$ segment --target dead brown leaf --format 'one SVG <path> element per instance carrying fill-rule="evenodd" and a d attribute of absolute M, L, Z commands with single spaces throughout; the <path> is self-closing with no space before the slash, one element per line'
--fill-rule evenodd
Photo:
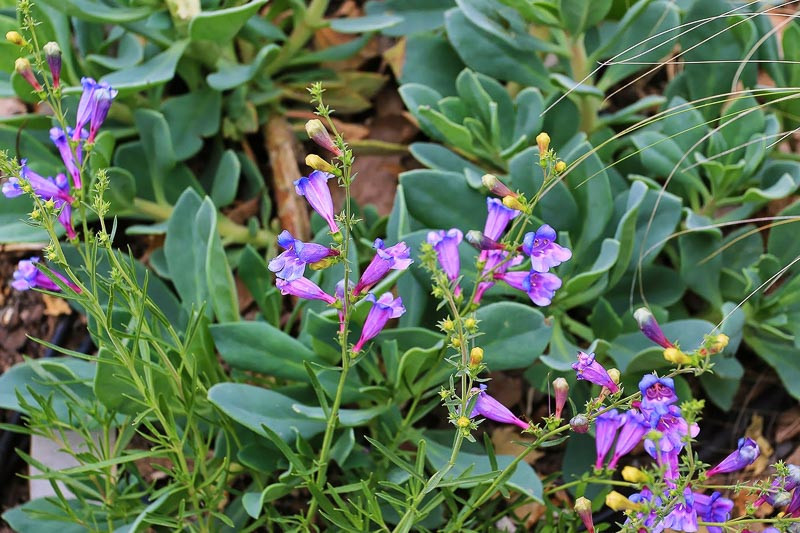
<path fill-rule="evenodd" d="M 47 294 L 43 294 L 42 297 L 45 308 L 43 313 L 48 316 L 58 316 L 70 314 L 72 311 L 66 301 L 62 298 L 51 296 Z"/>
<path fill-rule="evenodd" d="M 763 435 L 763 417 L 759 415 L 753 415 L 750 424 L 745 432 L 746 436 L 756 441 L 760 449 L 761 453 L 754 463 L 750 465 L 747 469 L 757 476 L 764 472 L 771 462 L 771 457 L 774 451 L 772 445 Z"/>
<path fill-rule="evenodd" d="M 519 428 L 509 425 L 498 428 L 491 432 L 491 438 L 495 451 L 496 455 L 511 455 L 515 456 L 521 453 L 524 444 L 530 444 L 534 439 L 523 436 L 519 432 Z M 533 464 L 545 454 L 539 450 L 535 450 L 526 456 L 524 460 L 529 464 Z"/>

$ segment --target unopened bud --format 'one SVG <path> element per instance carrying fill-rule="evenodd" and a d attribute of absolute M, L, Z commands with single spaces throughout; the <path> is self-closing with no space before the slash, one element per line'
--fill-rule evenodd
<path fill-rule="evenodd" d="M 720 334 L 716 336 L 716 337 L 711 347 L 712 353 L 718 353 L 722 351 L 728 345 L 729 341 L 729 337 L 724 334 Z"/>
<path fill-rule="evenodd" d="M 470 425 L 470 419 L 465 416 L 461 416 L 457 419 L 456 423 L 458 427 L 463 429 L 469 427 Z"/>
<path fill-rule="evenodd" d="M 31 64 L 27 58 L 20 57 L 15 62 L 15 71 L 20 75 L 37 91 L 41 91 L 42 87 L 36 79 L 31 67 Z"/>
<path fill-rule="evenodd" d="M 554 172 L 555 170 L 556 174 L 560 174 L 564 172 L 567 168 L 567 164 L 563 161 L 559 161 L 555 164 L 554 168 Z"/>
<path fill-rule="evenodd" d="M 575 415 L 570 421 L 570 426 L 573 431 L 577 433 L 583 434 L 588 432 L 589 428 L 589 422 L 585 415 Z"/>
<path fill-rule="evenodd" d="M 464 325 L 467 330 L 471 332 L 475 330 L 477 326 L 478 322 L 475 318 L 471 317 L 469 317 L 464 321 Z"/>
<path fill-rule="evenodd" d="M 310 154 L 306 156 L 305 161 L 306 165 L 314 169 L 329 173 L 333 173 L 335 170 L 333 166 L 329 163 L 319 156 L 315 154 Z"/>
<path fill-rule="evenodd" d="M 537 135 L 535 139 L 539 150 L 540 158 L 545 157 L 547 151 L 548 151 L 551 140 L 549 134 L 543 132 Z"/>
<path fill-rule="evenodd" d="M 633 483 L 642 483 L 648 480 L 647 475 L 641 470 L 635 467 L 631 466 L 625 466 L 622 470 L 621 474 L 624 480 Z"/>
<path fill-rule="evenodd" d="M 589 533 L 594 533 L 595 531 L 592 516 L 592 512 L 591 501 L 584 497 L 580 497 L 575 500 L 574 509 L 581 519 Z"/>
<path fill-rule="evenodd" d="M 467 231 L 465 238 L 470 245 L 481 251 L 488 250 L 504 250 L 504 246 L 498 242 L 484 235 L 481 231 L 475 230 Z"/>
<path fill-rule="evenodd" d="M 481 363 L 483 359 L 484 355 L 484 350 L 479 347 L 474 347 L 470 352 L 470 367 L 474 368 L 478 367 Z"/>
<path fill-rule="evenodd" d="M 5 36 L 7 41 L 18 46 L 23 46 L 28 43 L 26 41 L 19 32 L 13 30 L 7 32 Z"/>
<path fill-rule="evenodd" d="M 675 364 L 687 364 L 692 361 L 687 355 L 677 348 L 672 347 L 664 350 L 663 355 L 666 360 L 671 362 Z"/>
<path fill-rule="evenodd" d="M 460 348 L 462 343 L 460 338 L 456 336 L 453 336 L 451 339 L 451 345 L 455 348 Z"/>
<path fill-rule="evenodd" d="M 335 243 L 340 244 L 343 242 L 343 236 L 341 232 L 342 231 L 339 231 L 335 233 L 329 232 L 332 238 Z"/>
<path fill-rule="evenodd" d="M 674 348 L 674 344 L 667 339 L 664 334 L 654 316 L 649 309 L 643 307 L 637 309 L 634 313 L 634 318 L 643 334 L 650 340 L 664 348 Z"/>
<path fill-rule="evenodd" d="M 482 176 L 482 183 L 491 193 L 501 197 L 505 197 L 510 196 L 515 197 L 517 195 L 495 176 L 491 174 L 486 174 Z"/>
<path fill-rule="evenodd" d="M 605 502 L 608 507 L 615 511 L 632 510 L 639 510 L 643 505 L 635 503 L 617 491 L 611 491 L 606 497 Z"/>
<path fill-rule="evenodd" d="M 442 325 L 442 329 L 446 332 L 450 332 L 454 331 L 455 327 L 454 322 L 449 318 L 443 321 Z"/>
<path fill-rule="evenodd" d="M 524 212 L 526 209 L 524 205 L 514 196 L 508 196 L 503 197 L 503 204 L 507 207 L 515 210 Z"/>
<path fill-rule="evenodd" d="M 58 88 L 60 83 L 60 77 L 62 62 L 62 52 L 58 44 L 58 43 L 52 41 L 45 44 L 43 48 L 47 62 L 51 72 L 54 88 Z"/>
<path fill-rule="evenodd" d="M 312 270 L 322 270 L 327 268 L 335 264 L 339 261 L 338 254 L 337 255 L 324 258 L 316 262 L 308 264 Z"/>
<path fill-rule="evenodd" d="M 606 371 L 613 382 L 614 383 L 618 385 L 620 381 L 621 377 L 620 372 L 617 368 L 611 368 Z"/>
<path fill-rule="evenodd" d="M 562 412 L 567 400 L 569 391 L 569 385 L 566 379 L 560 377 L 553 380 L 553 386 L 555 394 L 555 417 L 561 419 Z"/>
<path fill-rule="evenodd" d="M 308 135 L 315 143 L 329 151 L 338 157 L 342 155 L 341 150 L 336 145 L 322 122 L 318 119 L 308 120 L 305 126 L 306 131 Z"/>

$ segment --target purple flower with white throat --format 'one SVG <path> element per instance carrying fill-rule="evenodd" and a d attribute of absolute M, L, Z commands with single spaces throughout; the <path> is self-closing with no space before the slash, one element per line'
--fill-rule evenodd
<path fill-rule="evenodd" d="M 610 470 L 615 468 L 620 458 L 631 452 L 642 440 L 645 434 L 649 432 L 651 428 L 649 424 L 642 414 L 635 410 L 631 410 L 625 413 L 625 417 L 618 437 L 613 456 L 608 466 Z"/>
<path fill-rule="evenodd" d="M 354 294 L 359 294 L 370 288 L 380 281 L 391 270 L 405 270 L 414 262 L 410 257 L 410 250 L 407 244 L 402 241 L 390 247 L 386 247 L 384 241 L 379 238 L 374 241 L 373 247 L 376 251 L 375 255 L 368 266 L 366 267 L 354 289 Z"/>
<path fill-rule="evenodd" d="M 315 170 L 308 175 L 297 180 L 294 183 L 297 194 L 304 196 L 313 209 L 328 223 L 331 233 L 336 234 L 341 232 L 335 220 L 332 197 L 327 181 L 335 176 L 332 174 L 321 171 Z"/>
<path fill-rule="evenodd" d="M 277 277 L 289 281 L 302 277 L 304 273 L 306 264 L 317 262 L 327 257 L 339 255 L 339 252 L 325 246 L 314 243 L 305 243 L 293 237 L 289 231 L 285 230 L 277 237 L 278 244 L 286 250 L 270 261 L 268 266 L 269 270 L 275 273 Z"/>
<path fill-rule="evenodd" d="M 50 131 L 50 138 L 57 148 L 68 172 L 72 178 L 75 189 L 79 189 L 83 186 L 80 173 L 81 157 L 81 149 L 79 144 L 77 147 L 77 153 L 73 152 L 68 137 L 72 132 L 71 128 L 67 128 L 66 132 L 62 129 L 58 127 L 53 127 Z"/>
<path fill-rule="evenodd" d="M 509 254 L 508 252 L 497 250 L 487 251 L 484 259 L 484 264 L 481 275 L 482 278 L 495 279 L 495 275 L 502 275 L 506 273 L 509 268 L 516 267 L 524 261 L 522 255 L 517 255 L 506 261 Z M 478 283 L 473 303 L 479 303 L 484 293 L 496 283 L 493 281 L 482 281 Z"/>
<path fill-rule="evenodd" d="M 54 292 L 60 292 L 61 288 L 51 279 L 38 268 L 40 259 L 37 257 L 33 257 L 27 260 L 21 260 L 13 274 L 13 278 L 11 284 L 14 289 L 22 291 L 32 289 L 42 289 Z M 66 285 L 76 292 L 81 292 L 80 288 L 68 280 L 63 275 L 53 272 L 54 275 Z"/>
<path fill-rule="evenodd" d="M 717 474 L 734 472 L 742 469 L 751 464 L 757 459 L 760 454 L 760 450 L 758 444 L 752 439 L 748 437 L 739 439 L 737 450 L 731 453 L 716 466 L 706 472 L 707 476 L 710 477 Z"/>
<path fill-rule="evenodd" d="M 734 504 L 730 499 L 722 497 L 720 493 L 715 491 L 710 496 L 699 493 L 693 493 L 694 507 L 698 517 L 704 522 L 719 523 L 726 522 L 730 517 Z M 723 533 L 723 528 L 718 526 L 706 526 L 709 533 Z"/>
<path fill-rule="evenodd" d="M 486 392 L 487 385 L 481 384 L 479 388 L 473 388 L 471 393 L 477 396 L 475 404 L 469 418 L 480 416 L 493 421 L 509 424 L 513 424 L 523 429 L 528 429 L 530 425 L 514 415 L 510 410 L 493 397 Z"/>
<path fill-rule="evenodd" d="M 292 295 L 303 299 L 314 300 L 321 300 L 330 305 L 336 302 L 336 299 L 322 290 L 319 286 L 305 277 L 302 277 L 289 281 L 280 278 L 276 279 L 276 287 L 280 290 L 283 295 Z"/>
<path fill-rule="evenodd" d="M 671 512 L 666 516 L 661 524 L 665 528 L 669 528 L 677 531 L 690 532 L 698 532 L 697 513 L 694 507 L 694 501 L 691 489 L 687 487 L 684 491 L 682 500 L 674 506 Z"/>
<path fill-rule="evenodd" d="M 572 364 L 572 368 L 576 371 L 576 377 L 580 380 L 585 380 L 598 385 L 608 388 L 613 393 L 619 392 L 619 388 L 610 376 L 605 368 L 595 360 L 595 354 L 579 351 L 577 357 L 577 362 Z"/>
<path fill-rule="evenodd" d="M 505 231 L 510 221 L 519 216 L 519 211 L 506 207 L 501 200 L 493 198 L 487 198 L 487 209 L 488 213 L 483 232 L 486 237 L 495 241 L 499 240 Z"/>
<path fill-rule="evenodd" d="M 562 280 L 555 275 L 548 273 L 542 273 L 532 270 L 530 272 L 518 271 L 502 273 L 495 273 L 494 278 L 504 281 L 510 286 L 526 293 L 535 304 L 541 306 L 546 306 L 550 304 L 555 293 L 562 285 Z"/>
<path fill-rule="evenodd" d="M 528 232 L 524 237 L 523 243 L 521 248 L 524 253 L 530 256 L 532 269 L 538 272 L 546 272 L 551 268 L 557 266 L 571 258 L 572 254 L 570 250 L 557 244 L 555 241 L 557 236 L 555 231 L 551 226 L 544 224 L 537 229 L 536 232 Z"/>
<path fill-rule="evenodd" d="M 390 319 L 399 317 L 406 312 L 401 298 L 394 298 L 393 293 L 387 292 L 377 299 L 373 293 L 369 293 L 365 299 L 373 303 L 365 321 L 360 338 L 352 349 L 354 353 L 360 352 L 366 342 L 378 335 Z"/>
<path fill-rule="evenodd" d="M 649 339 L 664 348 L 675 348 L 674 344 L 667 339 L 660 327 L 653 314 L 646 308 L 643 307 L 638 309 L 634 312 L 634 318 L 643 334 Z"/>
<path fill-rule="evenodd" d="M 623 423 L 625 418 L 616 409 L 612 409 L 597 416 L 595 420 L 595 435 L 596 457 L 595 468 L 599 470 L 603 468 L 605 458 L 612 446 L 616 437 L 618 430 Z"/>
<path fill-rule="evenodd" d="M 460 274 L 460 257 L 458 248 L 463 238 L 462 232 L 455 228 L 446 231 L 442 230 L 432 231 L 427 234 L 427 242 L 433 247 L 437 254 L 438 261 L 450 281 L 455 282 L 458 278 Z M 455 290 L 455 295 L 457 296 L 461 293 L 461 289 L 458 285 Z"/>
<path fill-rule="evenodd" d="M 669 405 L 675 404 L 679 398 L 675 392 L 674 381 L 672 378 L 664 377 L 659 377 L 653 374 L 647 374 L 639 381 L 639 389 L 642 395 L 641 408 L 648 416 L 654 411 L 660 414 L 664 413 Z"/>

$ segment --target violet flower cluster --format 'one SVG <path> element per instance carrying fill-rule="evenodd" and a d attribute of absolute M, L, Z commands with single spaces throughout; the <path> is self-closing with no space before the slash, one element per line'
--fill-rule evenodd
<path fill-rule="evenodd" d="M 23 195 L 25 185 L 30 186 L 34 194 L 44 201 L 52 201 L 54 208 L 59 212 L 58 219 L 70 239 L 76 238 L 76 234 L 72 221 L 72 207 L 75 201 L 72 191 L 82 189 L 81 168 L 83 164 L 84 144 L 93 142 L 100 127 L 107 116 L 111 104 L 118 92 L 105 82 L 97 82 L 91 78 L 82 78 L 83 92 L 79 101 L 74 129 L 67 127 L 66 131 L 58 127 L 53 127 L 50 131 L 50 138 L 58 150 L 72 183 L 65 174 L 59 173 L 55 178 L 42 176 L 33 171 L 28 165 L 27 160 L 21 160 L 21 176 L 9 178 L 2 186 L 2 193 L 9 198 Z M 88 132 L 83 128 L 89 126 Z M 58 79 L 55 72 L 54 79 Z"/>
<path fill-rule="evenodd" d="M 305 275 L 307 266 L 313 269 L 324 268 L 340 257 L 340 251 L 335 248 L 297 239 L 285 229 L 278 237 L 278 244 L 285 250 L 269 262 L 268 269 L 276 274 L 276 287 L 284 294 L 308 300 L 320 300 L 339 309 L 340 332 L 344 332 L 344 317 L 345 294 L 344 279 L 338 283 L 334 295 L 329 294 Z M 365 321 L 360 337 L 353 347 L 353 353 L 359 353 L 366 343 L 378 335 L 390 319 L 400 317 L 405 311 L 401 298 L 387 292 L 378 297 L 369 290 L 386 276 L 390 270 L 406 270 L 412 262 L 409 247 L 403 242 L 387 247 L 382 239 L 375 239 L 374 246 L 376 253 L 356 284 L 350 287 L 353 298 L 359 298 L 366 293 L 365 300 L 371 302 L 372 306 Z M 332 198 L 328 183 L 334 174 L 316 170 L 294 182 L 296 192 L 307 199 L 309 204 L 327 223 L 334 238 L 341 235 L 335 216 Z"/>

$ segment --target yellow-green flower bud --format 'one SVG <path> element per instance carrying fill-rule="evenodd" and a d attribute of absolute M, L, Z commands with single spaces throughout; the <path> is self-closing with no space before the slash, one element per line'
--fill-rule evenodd
<path fill-rule="evenodd" d="M 556 174 L 560 174 L 564 172 L 567 168 L 567 164 L 563 161 L 559 161 L 555 164 L 554 168 L 554 172 L 555 170 Z"/>
<path fill-rule="evenodd" d="M 474 368 L 478 367 L 481 363 L 483 359 L 484 355 L 484 350 L 479 347 L 474 347 L 470 352 L 470 367 Z"/>
<path fill-rule="evenodd" d="M 315 154 L 310 154 L 306 156 L 305 161 L 306 165 L 314 169 L 330 173 L 334 173 L 334 167 L 329 163 L 319 156 Z"/>
<path fill-rule="evenodd" d="M 626 466 L 622 469 L 621 474 L 624 480 L 633 483 L 642 483 L 647 481 L 648 479 L 647 475 L 641 470 L 635 467 L 631 466 Z"/>
<path fill-rule="evenodd" d="M 666 360 L 671 362 L 675 364 L 688 364 L 691 360 L 687 355 L 677 348 L 672 347 L 664 349 L 663 355 Z"/>
<path fill-rule="evenodd" d="M 6 40 L 11 43 L 19 46 L 23 46 L 28 43 L 26 41 L 19 32 L 13 30 L 6 33 Z"/>
<path fill-rule="evenodd" d="M 549 148 L 551 140 L 548 134 L 543 132 L 536 136 L 536 142 L 539 150 L 540 158 L 544 157 Z"/>
<path fill-rule="evenodd" d="M 611 491 L 606 497 L 605 502 L 608 507 L 615 511 L 632 510 L 639 510 L 643 505 L 635 503 L 617 491 Z"/>

